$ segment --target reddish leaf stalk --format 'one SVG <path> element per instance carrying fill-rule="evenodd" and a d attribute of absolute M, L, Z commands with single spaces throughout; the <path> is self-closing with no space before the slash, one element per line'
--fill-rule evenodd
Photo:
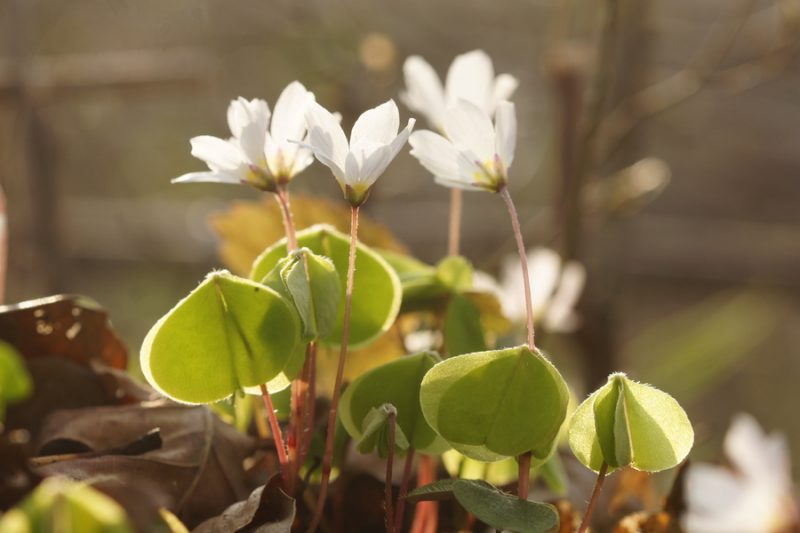
<path fill-rule="evenodd" d="M 461 221 L 462 217 L 463 193 L 461 189 L 451 188 L 450 211 L 448 233 L 448 256 L 454 256 L 459 254 L 460 248 Z"/>
<path fill-rule="evenodd" d="M 435 531 L 438 524 L 438 502 L 434 501 L 424 501 L 416 504 L 413 524 L 411 529 L 412 533 L 423 533 Z M 436 475 L 436 462 L 434 457 L 427 455 L 421 454 L 419 458 L 417 478 L 417 488 L 426 485 L 435 481 Z"/>
<path fill-rule="evenodd" d="M 297 469 L 299 470 L 305 462 L 309 452 L 313 435 L 313 429 L 315 418 L 316 388 L 315 384 L 316 374 L 316 364 L 317 342 L 309 342 L 304 369 L 304 374 L 306 383 L 305 396 L 303 400 L 304 404 L 302 412 L 303 418 L 300 432 L 298 436 L 299 448 Z"/>
<path fill-rule="evenodd" d="M 284 487 L 288 490 L 290 478 L 288 455 L 285 447 L 282 433 L 272 402 L 270 395 L 265 384 L 261 384 L 260 387 L 261 392 L 273 436 L 280 465 Z"/>
<path fill-rule="evenodd" d="M 526 500 L 529 492 L 530 482 L 531 452 L 529 451 L 518 456 L 518 498 L 521 500 Z"/>
<path fill-rule="evenodd" d="M 589 503 L 584 517 L 578 530 L 578 533 L 585 533 L 590 523 L 592 515 L 597 503 L 608 468 L 607 464 L 603 462 L 599 471 Z"/>
<path fill-rule="evenodd" d="M 393 514 L 393 506 L 392 502 L 393 498 L 392 486 L 393 472 L 394 452 L 396 436 L 396 411 L 392 410 L 388 415 L 389 430 L 388 441 L 388 449 L 386 461 L 385 488 L 385 525 L 387 533 L 395 533 Z"/>
<path fill-rule="evenodd" d="M 534 318 L 532 304 L 531 287 L 527 261 L 527 257 L 518 216 L 515 206 L 506 186 L 504 186 L 499 192 L 505 202 L 511 221 L 521 264 L 525 295 L 527 322 L 527 342 L 530 349 L 535 349 Z"/>
<path fill-rule="evenodd" d="M 411 475 L 413 467 L 413 461 L 415 453 L 415 449 L 411 446 L 407 451 L 401 482 L 398 495 L 394 521 L 394 527 L 396 532 L 400 532 L 402 528 L 404 516 L 406 500 L 410 483 Z"/>
<path fill-rule="evenodd" d="M 290 203 L 288 189 L 284 186 L 279 186 L 275 194 L 281 210 L 282 219 L 284 226 L 287 239 L 287 251 L 291 252 L 297 249 L 298 245 L 297 241 L 295 228 Z"/>
<path fill-rule="evenodd" d="M 359 206 L 352 206 L 351 210 L 349 255 L 345 297 L 342 338 L 336 377 L 328 420 L 326 444 L 323 460 L 320 489 L 313 519 L 308 531 L 313 533 L 319 525 L 324 509 L 329 484 L 332 465 L 336 419 L 348 346 L 350 327 L 350 319 L 352 304 L 352 297 L 354 281 L 358 234 Z"/>

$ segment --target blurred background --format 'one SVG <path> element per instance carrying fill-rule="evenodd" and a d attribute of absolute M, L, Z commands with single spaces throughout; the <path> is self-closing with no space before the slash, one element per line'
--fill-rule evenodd
<path fill-rule="evenodd" d="M 611 0 L 596 2 L 541 0 L 490 2 L 455 0 L 388 2 L 365 1 L 155 0 L 1 0 L 0 13 L 0 184 L 6 192 L 10 234 L 6 303 L 66 292 L 90 295 L 108 309 L 115 326 L 135 354 L 147 329 L 210 270 L 223 266 L 209 218 L 229 211 L 233 202 L 262 200 L 255 190 L 209 184 L 170 186 L 169 179 L 205 166 L 189 155 L 189 138 L 203 134 L 228 136 L 225 113 L 230 98 L 265 98 L 271 105 L 288 82 L 300 79 L 326 108 L 341 111 L 347 129 L 360 111 L 397 96 L 403 86 L 402 65 L 407 55 L 421 54 L 443 75 L 455 55 L 479 48 L 489 52 L 497 71 L 517 76 L 518 146 L 510 187 L 519 208 L 528 245 L 550 246 L 587 265 L 588 283 L 579 307 L 585 323 L 575 336 L 545 339 L 552 354 L 577 352 L 587 389 L 615 368 L 673 393 L 687 408 L 698 432 L 697 458 L 716 456 L 732 414 L 749 411 L 767 428 L 785 431 L 796 454 L 800 451 L 800 386 L 800 60 L 800 0 Z M 445 254 L 449 195 L 405 152 L 383 175 L 366 212 L 425 261 L 435 262 Z M 466 193 L 462 252 L 480 268 L 493 273 L 514 247 L 502 201 L 485 193 Z M 340 200 L 338 188 L 325 167 L 314 164 L 294 181 L 292 191 Z"/>

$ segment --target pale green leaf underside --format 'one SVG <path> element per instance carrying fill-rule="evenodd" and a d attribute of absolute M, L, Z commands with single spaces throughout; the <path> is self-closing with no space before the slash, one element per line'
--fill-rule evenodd
<path fill-rule="evenodd" d="M 276 292 L 260 284 L 221 271 L 209 275 L 200 285 L 156 323 L 145 338 L 141 351 L 142 368 L 146 378 L 156 389 L 174 400 L 186 403 L 208 403 L 220 400 L 245 387 L 257 386 L 274 378 L 284 367 L 299 342 L 300 326 L 295 312 L 287 301 Z"/>
<path fill-rule="evenodd" d="M 632 381 L 620 374 L 610 376 L 608 383 L 593 393 L 578 407 L 571 421 L 569 433 L 569 442 L 574 454 L 584 465 L 597 472 L 604 461 L 613 468 L 628 466 L 644 471 L 655 472 L 675 467 L 687 456 L 693 444 L 694 434 L 691 424 L 685 412 L 671 396 L 653 387 Z"/>
<path fill-rule="evenodd" d="M 370 343 L 387 330 L 394 322 L 400 309 L 402 290 L 399 279 L 393 269 L 375 252 L 360 242 L 357 246 L 356 271 L 354 285 L 349 343 L 352 348 L 362 347 Z M 342 233 L 327 225 L 316 225 L 296 233 L 299 246 L 308 248 L 316 254 L 328 257 L 333 261 L 339 278 L 341 293 L 345 292 L 349 247 L 349 236 Z M 282 239 L 263 252 L 255 261 L 250 275 L 251 279 L 261 281 L 287 252 L 285 239 Z M 339 303 L 336 324 L 331 333 L 322 340 L 337 344 L 341 341 L 344 302 Z"/>
<path fill-rule="evenodd" d="M 513 348 L 468 354 L 452 358 L 437 364 L 424 378 L 421 389 L 421 405 L 426 420 L 436 431 L 462 453 L 478 460 L 497 460 L 505 456 L 515 456 L 531 450 L 537 457 L 545 458 L 551 451 L 553 442 L 566 415 L 568 392 L 565 382 L 553 365 L 542 356 L 523 346 Z"/>
<path fill-rule="evenodd" d="M 421 413 L 419 389 L 422 379 L 427 371 L 435 364 L 436 359 L 434 355 L 424 352 L 417 354 L 403 357 L 385 364 L 362 375 L 346 388 L 340 400 L 339 417 L 347 432 L 355 439 L 362 440 L 364 419 L 372 409 L 386 403 L 391 404 L 397 409 L 397 422 L 412 446 L 422 452 L 432 454 L 440 453 L 448 448 L 447 444 L 439 438 L 423 417 Z"/>

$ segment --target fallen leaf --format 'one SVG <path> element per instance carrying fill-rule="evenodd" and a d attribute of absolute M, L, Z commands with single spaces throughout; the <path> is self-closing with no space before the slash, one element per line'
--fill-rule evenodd
<path fill-rule="evenodd" d="M 26 358 L 55 356 L 69 359 L 77 363 L 87 365 L 93 360 L 99 360 L 112 368 L 125 369 L 127 364 L 127 350 L 110 326 L 107 313 L 94 301 L 86 297 L 77 295 L 57 295 L 0 307 L 0 338 L 11 344 Z"/>
<path fill-rule="evenodd" d="M 235 503 L 218 516 L 207 520 L 194 529 L 192 533 L 215 533 L 219 532 L 236 533 L 247 531 L 249 533 L 290 533 L 295 515 L 295 500 L 284 493 L 280 487 L 280 476 L 274 475 L 265 485 L 254 490 L 246 500 Z"/>
<path fill-rule="evenodd" d="M 36 473 L 43 476 L 64 475 L 73 479 L 89 481 L 107 491 L 131 486 L 154 487 L 150 492 L 159 505 L 173 512 L 190 527 L 223 511 L 227 506 L 244 498 L 251 490 L 242 463 L 255 450 L 255 441 L 222 422 L 205 406 L 188 407 L 162 401 L 155 405 L 132 405 L 117 407 L 102 407 L 57 411 L 48 417 L 41 429 L 36 448 L 51 453 L 69 452 L 79 445 L 90 452 L 124 447 L 155 428 L 159 428 L 163 444 L 160 448 L 135 456 L 111 455 L 62 461 L 35 468 Z"/>

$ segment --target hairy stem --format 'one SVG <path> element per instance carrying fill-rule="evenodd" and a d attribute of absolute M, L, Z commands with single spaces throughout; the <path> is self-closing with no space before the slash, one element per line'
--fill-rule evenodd
<path fill-rule="evenodd" d="M 463 196 L 462 189 L 452 188 L 450 192 L 450 208 L 448 234 L 448 255 L 453 256 L 458 255 L 460 251 L 460 242 Z"/>
<path fill-rule="evenodd" d="M 394 453 L 396 434 L 396 411 L 392 410 L 388 416 L 389 429 L 388 440 L 388 449 L 386 461 L 385 486 L 385 525 L 387 533 L 395 533 L 393 514 L 393 494 L 392 487 L 393 473 Z"/>
<path fill-rule="evenodd" d="M 287 250 L 290 252 L 296 250 L 298 246 L 293 218 L 290 203 L 288 189 L 284 186 L 279 186 L 275 194 L 281 210 L 282 219 L 287 239 Z"/>
<path fill-rule="evenodd" d="M 407 452 L 397 500 L 394 521 L 394 527 L 396 532 L 400 532 L 402 530 L 406 501 L 406 497 L 408 493 L 413 465 L 413 461 L 415 453 L 414 448 L 410 447 Z"/>
<path fill-rule="evenodd" d="M 286 449 L 284 443 L 282 432 L 274 409 L 270 395 L 265 384 L 261 384 L 260 388 L 271 430 L 275 444 L 278 457 L 281 469 L 281 473 L 283 480 L 284 487 L 288 489 L 289 475 L 289 463 Z"/>
<path fill-rule="evenodd" d="M 323 459 L 322 474 L 319 494 L 312 522 L 309 528 L 309 533 L 313 533 L 319 525 L 324 509 L 330 478 L 332 464 L 336 419 L 348 346 L 350 327 L 350 319 L 352 304 L 352 295 L 353 291 L 358 234 L 359 207 L 351 206 L 351 213 L 349 257 L 348 264 L 343 322 L 343 330 L 336 377 L 328 420 L 326 443 Z"/>
<path fill-rule="evenodd" d="M 503 187 L 499 192 L 505 202 L 511 221 L 516 242 L 521 266 L 525 294 L 525 298 L 527 321 L 527 341 L 529 348 L 535 349 L 534 319 L 532 303 L 531 287 L 527 259 L 526 252 L 517 212 L 507 187 Z"/>
<path fill-rule="evenodd" d="M 521 500 L 527 500 L 530 484 L 531 451 L 528 451 L 518 456 L 518 498 Z"/>
<path fill-rule="evenodd" d="M 586 512 L 577 533 L 585 533 L 590 523 L 592 515 L 597 503 L 608 468 L 607 464 L 603 462 L 599 471 L 589 503 Z"/>

